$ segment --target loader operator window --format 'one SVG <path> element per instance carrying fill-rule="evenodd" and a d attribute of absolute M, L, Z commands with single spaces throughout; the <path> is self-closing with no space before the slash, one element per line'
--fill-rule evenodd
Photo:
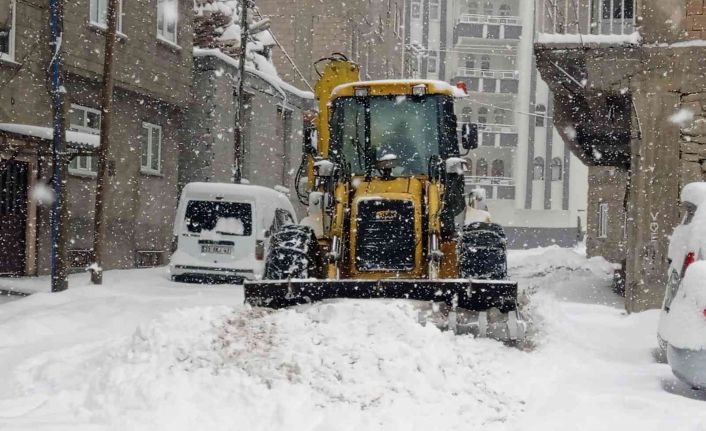
<path fill-rule="evenodd" d="M 396 176 L 422 175 L 427 173 L 429 156 L 440 154 L 439 96 L 414 97 L 410 96 L 374 96 L 363 98 L 341 98 L 336 101 L 334 114 L 331 125 L 332 137 L 331 153 L 340 156 L 349 164 L 353 175 L 364 175 L 381 157 L 395 155 L 397 160 L 391 175 Z"/>

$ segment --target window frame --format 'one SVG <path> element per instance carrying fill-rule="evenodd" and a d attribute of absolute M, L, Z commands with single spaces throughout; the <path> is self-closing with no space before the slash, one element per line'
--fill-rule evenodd
<path fill-rule="evenodd" d="M 143 133 L 147 133 L 140 144 L 140 173 L 148 175 L 162 175 L 162 153 L 163 131 L 162 126 L 156 124 L 142 121 L 142 125 Z M 156 171 L 152 166 L 153 156 L 153 131 L 158 129 L 159 133 L 158 149 L 157 158 L 157 167 Z M 144 151 L 146 150 L 147 158 L 146 166 L 143 162 Z"/>
<path fill-rule="evenodd" d="M 606 202 L 600 202 L 598 206 L 598 212 L 597 235 L 598 238 L 608 238 L 608 230 L 609 208 L 609 204 Z"/>
<path fill-rule="evenodd" d="M 562 181 L 563 177 L 563 164 L 560 158 L 558 157 L 554 157 L 551 162 L 550 165 L 550 175 L 551 181 Z M 558 176 L 555 177 L 555 168 L 558 168 Z"/>
<path fill-rule="evenodd" d="M 69 118 L 69 125 L 68 130 L 97 135 L 100 135 L 100 129 L 102 122 L 102 113 L 100 109 L 93 108 L 76 104 L 70 104 L 70 110 L 80 110 L 84 112 L 84 125 L 79 125 L 71 123 Z M 95 156 L 87 155 L 83 156 L 75 156 L 69 165 L 68 173 L 72 175 L 81 176 L 97 176 L 97 160 Z M 87 118 L 88 118 L 87 113 L 97 114 L 99 121 L 98 128 L 91 128 L 86 126 Z M 81 161 L 84 161 L 86 167 L 81 167 Z"/>
<path fill-rule="evenodd" d="M 422 10 L 421 1 L 412 1 L 410 7 L 410 13 L 411 19 L 416 19 L 418 20 L 422 18 Z"/>
<path fill-rule="evenodd" d="M 546 123 L 547 107 L 543 104 L 537 104 L 535 107 L 535 127 L 545 127 Z"/>
<path fill-rule="evenodd" d="M 157 28 L 157 39 L 172 45 L 178 46 L 178 33 L 179 19 L 178 0 L 157 0 L 157 18 L 156 22 Z M 172 2 L 177 6 L 177 11 L 174 22 L 174 29 L 173 40 L 172 40 L 165 36 L 166 32 L 166 20 L 164 20 L 165 25 L 164 30 L 165 33 L 163 34 L 159 27 L 160 17 L 160 5 L 167 2 Z"/>
<path fill-rule="evenodd" d="M 11 17 L 10 30 L 8 39 L 8 53 L 0 52 L 0 60 L 10 61 L 14 61 L 15 57 L 16 33 L 16 20 L 17 0 L 10 0 Z"/>
<path fill-rule="evenodd" d="M 431 73 L 435 74 L 438 73 L 438 54 L 435 50 L 431 50 L 428 52 L 427 59 L 427 73 Z"/>
<path fill-rule="evenodd" d="M 109 0 L 89 0 L 89 25 L 105 30 L 107 29 L 107 12 L 108 4 Z M 122 35 L 123 13 L 123 0 L 118 0 L 117 23 L 117 32 Z M 94 11 L 97 19 L 98 15 L 98 12 L 100 9 L 98 5 L 101 1 L 105 2 L 106 18 L 106 22 L 101 22 L 96 19 L 94 21 Z M 98 11 L 94 9 L 98 8 Z"/>
<path fill-rule="evenodd" d="M 432 20 L 439 20 L 440 18 L 441 5 L 439 0 L 429 0 L 428 6 L 429 8 L 429 19 Z M 432 11 L 436 11 L 433 14 Z"/>
<path fill-rule="evenodd" d="M 546 173 L 545 172 L 544 159 L 541 157 L 535 157 L 533 161 L 532 180 L 535 181 L 544 181 Z"/>

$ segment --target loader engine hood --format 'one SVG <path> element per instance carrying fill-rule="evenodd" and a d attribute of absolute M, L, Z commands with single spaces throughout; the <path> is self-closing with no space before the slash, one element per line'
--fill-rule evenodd
<path fill-rule="evenodd" d="M 360 278 L 381 278 L 402 276 L 415 278 L 424 276 L 422 230 L 424 182 L 420 179 L 413 177 L 386 180 L 374 179 L 369 181 L 361 180 L 355 190 L 351 207 L 351 245 L 350 274 Z"/>

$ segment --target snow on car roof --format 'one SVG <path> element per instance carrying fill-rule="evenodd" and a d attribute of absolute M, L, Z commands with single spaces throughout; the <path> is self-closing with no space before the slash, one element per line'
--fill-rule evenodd
<path fill-rule="evenodd" d="M 695 182 L 687 184 L 682 190 L 681 197 L 681 202 L 689 202 L 698 206 L 706 200 L 706 182 Z"/>
<path fill-rule="evenodd" d="M 257 185 L 247 184 L 217 183 L 201 182 L 193 182 L 187 184 L 184 188 L 182 194 L 185 196 L 193 196 L 210 198 L 223 197 L 257 200 L 278 200 L 283 199 L 288 201 L 287 197 L 281 192 L 267 187 Z"/>

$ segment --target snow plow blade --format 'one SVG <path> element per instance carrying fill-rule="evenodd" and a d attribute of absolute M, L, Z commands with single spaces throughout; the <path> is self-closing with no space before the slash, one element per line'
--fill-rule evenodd
<path fill-rule="evenodd" d="M 496 307 L 502 314 L 516 309 L 517 283 L 505 280 L 482 280 L 448 279 L 441 280 L 399 279 L 380 279 L 380 280 L 278 280 L 245 281 L 244 286 L 245 301 L 251 305 L 272 308 L 279 308 L 337 298 L 363 299 L 378 298 L 404 299 L 445 303 L 449 306 L 455 305 L 459 308 L 474 311 L 483 311 Z"/>

